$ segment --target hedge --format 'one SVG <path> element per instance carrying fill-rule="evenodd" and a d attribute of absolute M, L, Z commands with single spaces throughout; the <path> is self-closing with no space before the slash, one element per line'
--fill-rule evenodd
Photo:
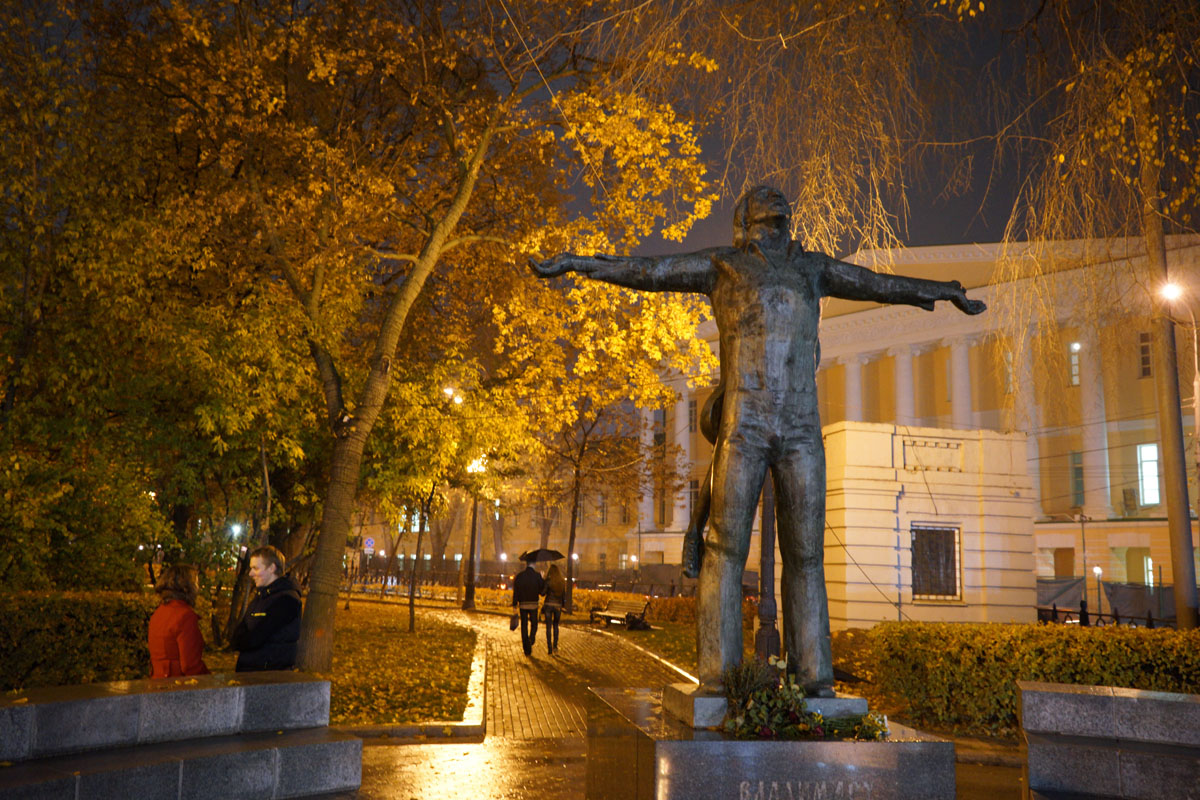
<path fill-rule="evenodd" d="M 149 656 L 147 642 L 148 620 L 158 601 L 154 594 L 106 592 L 6 592 L 0 594 L 0 677 L 0 689 L 5 690 L 141 678 L 149 676 Z"/>
<path fill-rule="evenodd" d="M 1200 630 L 1181 631 L 1112 626 L 1098 628 L 1058 625 L 883 622 L 868 631 L 876 686 L 882 694 L 906 706 L 909 718 L 914 722 L 997 732 L 1016 728 L 1017 680 L 1026 680 L 1085 685 L 1099 685 L 1187 693 L 1200 693 Z"/>

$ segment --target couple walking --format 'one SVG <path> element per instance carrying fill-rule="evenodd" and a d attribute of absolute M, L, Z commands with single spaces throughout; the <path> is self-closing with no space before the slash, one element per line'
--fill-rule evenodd
<path fill-rule="evenodd" d="M 544 578 L 536 569 L 534 560 L 527 560 L 525 569 L 513 578 L 513 607 L 519 611 L 523 650 L 526 656 L 531 656 L 536 637 L 538 624 L 539 598 L 545 597 L 542 609 L 546 624 L 547 654 L 552 654 L 557 650 L 560 618 L 565 596 L 566 582 L 557 565 L 551 564 Z"/>

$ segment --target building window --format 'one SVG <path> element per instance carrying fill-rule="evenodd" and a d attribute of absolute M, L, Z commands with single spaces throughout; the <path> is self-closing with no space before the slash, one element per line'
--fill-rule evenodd
<path fill-rule="evenodd" d="M 576 512 L 576 523 L 577 527 L 583 525 L 585 516 L 584 514 L 585 508 L 585 503 L 584 498 L 580 498 Z"/>
<path fill-rule="evenodd" d="M 1069 386 L 1080 386 L 1080 358 L 1081 344 L 1078 342 L 1071 342 L 1069 350 Z"/>
<path fill-rule="evenodd" d="M 1139 342 L 1138 346 L 1139 354 L 1139 378 L 1146 378 L 1152 376 L 1152 353 L 1151 349 L 1152 335 L 1146 331 L 1139 333 Z"/>
<path fill-rule="evenodd" d="M 606 569 L 607 554 L 604 552 L 600 552 L 598 555 L 599 569 L 602 571 Z"/>
<path fill-rule="evenodd" d="M 656 514 L 656 522 L 660 529 L 665 527 L 666 521 L 666 493 L 662 487 L 656 487 L 654 491 Z"/>
<path fill-rule="evenodd" d="M 561 506 L 555 505 L 550 510 L 550 523 L 557 526 L 561 520 Z"/>
<path fill-rule="evenodd" d="M 1083 507 L 1085 494 L 1084 487 L 1084 478 L 1082 458 L 1082 453 L 1079 451 L 1072 451 L 1069 456 L 1070 468 L 1070 475 L 1072 495 L 1072 506 Z"/>
<path fill-rule="evenodd" d="M 1160 503 L 1159 485 L 1158 446 L 1154 443 L 1137 445 L 1138 479 L 1138 486 L 1142 505 L 1156 505 Z"/>
<path fill-rule="evenodd" d="M 627 501 L 621 504 L 621 524 L 629 524 L 630 520 L 630 509 L 629 504 Z"/>
<path fill-rule="evenodd" d="M 689 516 L 693 515 L 699 502 L 699 481 L 694 479 L 689 481 L 688 490 L 688 500 L 689 504 L 688 509 Z"/>
<path fill-rule="evenodd" d="M 603 525 L 607 524 L 608 520 L 606 496 L 602 494 L 598 497 L 597 506 L 597 515 L 599 524 Z"/>
<path fill-rule="evenodd" d="M 666 440 L 665 433 L 665 409 L 656 409 L 653 413 L 653 444 L 657 447 L 664 445 Z"/>
<path fill-rule="evenodd" d="M 933 600 L 961 600 L 961 584 L 959 574 L 959 529 L 924 525 L 911 528 L 912 558 L 912 589 L 914 599 Z"/>
<path fill-rule="evenodd" d="M 624 553 L 620 553 L 618 557 L 619 563 L 619 567 L 622 571 L 628 568 L 628 554 Z"/>
<path fill-rule="evenodd" d="M 498 522 L 501 518 L 501 509 L 500 507 L 501 503 L 499 499 L 495 499 L 493 505 L 493 519 Z"/>
<path fill-rule="evenodd" d="M 695 433 L 697 424 L 697 401 L 693 399 L 688 401 L 687 408 L 688 421 L 687 424 L 687 429 L 689 433 Z"/>

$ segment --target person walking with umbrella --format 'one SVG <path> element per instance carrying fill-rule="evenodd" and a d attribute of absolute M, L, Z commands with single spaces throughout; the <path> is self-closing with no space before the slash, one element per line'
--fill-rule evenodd
<path fill-rule="evenodd" d="M 519 612 L 523 650 L 526 656 L 532 656 L 532 648 L 536 638 L 538 619 L 539 601 L 544 589 L 544 580 L 534 566 L 537 560 L 533 553 L 524 553 L 521 558 L 526 564 L 526 568 L 515 576 L 513 582 L 513 596 L 512 605 Z"/>
<path fill-rule="evenodd" d="M 543 592 L 545 599 L 543 603 L 543 613 L 545 621 L 548 654 L 554 654 L 558 646 L 560 617 L 565 600 L 566 583 L 564 577 L 556 564 L 551 564 L 546 574 Z"/>

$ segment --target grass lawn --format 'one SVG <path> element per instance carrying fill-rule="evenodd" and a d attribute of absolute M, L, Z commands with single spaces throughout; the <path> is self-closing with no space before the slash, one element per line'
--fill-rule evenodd
<path fill-rule="evenodd" d="M 695 622 L 676 622 L 652 621 L 653 630 L 647 631 L 628 630 L 622 625 L 610 625 L 607 629 L 652 652 L 693 675 L 697 673 Z M 743 628 L 744 657 L 753 657 L 754 653 L 753 629 Z"/>
<path fill-rule="evenodd" d="M 408 605 L 354 602 L 348 611 L 338 607 L 332 672 L 322 675 L 331 681 L 331 722 L 335 724 L 394 724 L 416 722 L 461 720 L 467 701 L 466 695 L 476 638 L 474 630 L 446 623 L 418 608 L 416 612 L 416 633 L 408 633 Z M 204 660 L 213 672 L 233 672 L 236 653 L 207 653 Z"/>

